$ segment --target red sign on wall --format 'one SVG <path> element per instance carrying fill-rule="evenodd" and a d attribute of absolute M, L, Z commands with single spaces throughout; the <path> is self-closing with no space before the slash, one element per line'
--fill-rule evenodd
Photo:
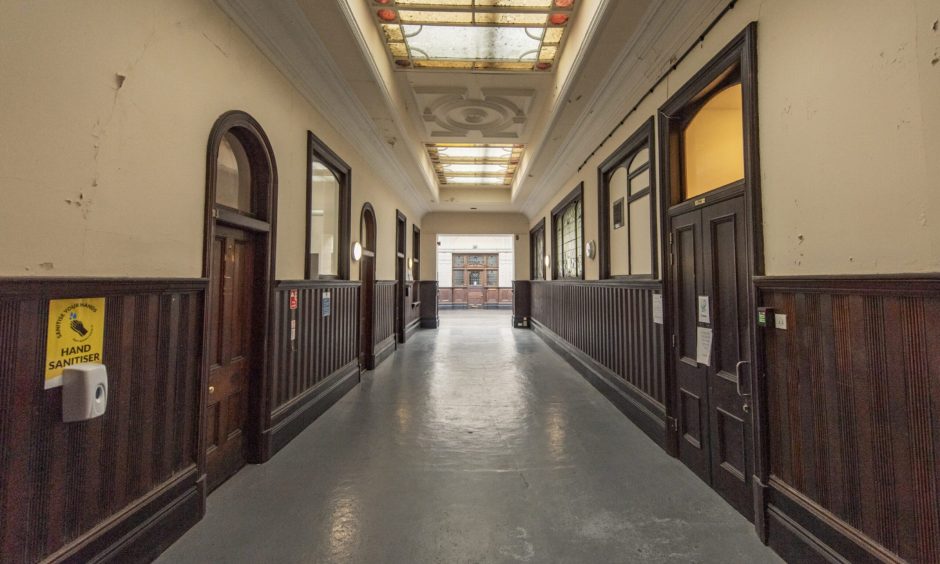
<path fill-rule="evenodd" d="M 296 310 L 298 307 L 298 290 L 291 290 L 289 294 L 289 306 L 290 310 Z"/>

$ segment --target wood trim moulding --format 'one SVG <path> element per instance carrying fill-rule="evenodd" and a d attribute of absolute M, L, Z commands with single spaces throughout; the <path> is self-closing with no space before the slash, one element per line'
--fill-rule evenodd
<path fill-rule="evenodd" d="M 940 297 L 940 272 L 920 274 L 857 275 L 780 276 L 759 276 L 754 278 L 754 283 L 759 290 L 807 293 L 823 293 L 902 296 L 911 297 Z"/>
<path fill-rule="evenodd" d="M 665 449 L 666 431 L 666 415 L 664 409 L 647 399 L 644 394 L 562 338 L 536 319 L 530 319 L 530 326 L 547 344 L 557 352 L 594 387 L 600 392 L 660 447 Z"/>
<path fill-rule="evenodd" d="M 271 458 L 360 382 L 360 370 L 358 358 L 341 368 L 315 386 L 276 410 L 272 414 L 272 425 L 263 431 L 262 438 L 265 462 Z"/>
<path fill-rule="evenodd" d="M 304 289 L 304 288 L 325 289 L 332 287 L 360 287 L 362 283 L 358 280 L 319 279 L 313 279 L 309 280 L 277 280 L 275 283 L 275 290 Z"/>
<path fill-rule="evenodd" d="M 768 490 L 768 544 L 783 557 L 792 561 L 849 562 L 884 562 L 899 563 L 904 562 L 898 556 L 863 533 L 847 525 L 837 517 L 775 476 L 771 474 Z"/>
<path fill-rule="evenodd" d="M 592 280 L 579 280 L 575 279 L 563 280 L 546 280 L 530 281 L 533 285 L 538 284 L 561 286 L 569 285 L 580 286 L 623 287 L 623 288 L 662 290 L 662 281 L 654 279 L 644 279 L 614 278 L 616 279 Z"/>
<path fill-rule="evenodd" d="M 367 355 L 365 361 L 365 368 L 368 370 L 373 370 L 378 366 L 396 350 L 397 346 L 397 341 L 395 335 L 393 334 L 383 339 L 381 342 L 375 344 L 374 350 L 372 355 Z"/>
<path fill-rule="evenodd" d="M 204 475 L 198 475 L 197 466 L 193 465 L 150 493 L 98 525 L 59 551 L 47 557 L 45 562 L 136 561 L 150 561 L 154 559 L 201 519 L 204 513 L 206 496 Z"/>
<path fill-rule="evenodd" d="M 123 295 L 130 293 L 173 293 L 181 291 L 205 291 L 208 285 L 208 279 L 204 278 L 105 278 L 83 277 L 74 278 L 64 277 L 0 277 L 0 298 L 44 297 L 58 298 Z"/>

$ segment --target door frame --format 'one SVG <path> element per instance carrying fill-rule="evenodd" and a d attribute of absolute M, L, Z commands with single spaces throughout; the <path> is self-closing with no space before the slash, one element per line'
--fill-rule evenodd
<path fill-rule="evenodd" d="M 247 424 L 245 431 L 247 462 L 252 463 L 263 462 L 268 456 L 263 439 L 263 433 L 270 416 L 270 409 L 267 401 L 270 383 L 269 352 L 273 346 L 272 323 L 271 319 L 276 257 L 277 193 L 278 184 L 277 170 L 274 152 L 268 137 L 258 122 L 246 112 L 236 110 L 223 113 L 212 126 L 207 146 L 203 260 L 202 277 L 210 282 L 211 258 L 217 222 L 254 234 L 262 256 L 255 287 L 259 300 L 255 312 L 255 323 L 262 324 L 258 330 L 261 336 L 253 354 L 253 378 L 249 379 Z M 259 213 L 255 218 L 216 209 L 216 163 L 222 136 L 231 131 L 243 145 L 250 161 L 254 204 Z M 199 431 L 197 461 L 204 484 L 206 470 L 207 410 L 209 366 L 210 292 L 206 292 L 203 309 L 203 357 L 200 375 Z"/>
<path fill-rule="evenodd" d="M 745 235 L 747 243 L 747 299 L 749 316 L 747 340 L 752 360 L 749 375 L 753 408 L 751 423 L 753 439 L 751 446 L 754 465 L 752 479 L 755 528 L 762 539 L 766 539 L 765 493 L 768 477 L 767 420 L 761 338 L 756 326 L 757 291 L 753 277 L 764 275 L 764 265 L 760 173 L 757 74 L 757 22 L 752 22 L 703 67 L 658 110 L 658 163 L 660 214 L 660 258 L 663 293 L 671 296 L 673 283 L 670 258 L 672 251 L 669 239 L 671 217 L 677 213 L 694 209 L 702 205 L 743 194 L 745 199 Z M 719 89 L 723 80 L 735 72 L 739 73 L 742 86 L 744 122 L 744 181 L 686 202 L 681 202 L 681 131 L 686 120 L 711 94 Z M 667 429 L 666 446 L 672 456 L 678 456 L 677 389 L 674 354 L 665 355 Z M 676 333 L 672 300 L 666 299 L 664 303 L 664 336 L 668 344 Z"/>
<path fill-rule="evenodd" d="M 359 242 L 363 247 L 363 253 L 359 266 L 360 292 L 359 306 L 360 310 L 359 314 L 360 328 L 358 336 L 360 342 L 359 349 L 360 365 L 368 369 L 374 368 L 374 356 L 375 344 L 374 340 L 375 314 L 376 253 L 377 233 L 377 219 L 374 208 L 371 203 L 365 202 L 362 207 L 360 218 Z M 364 269 L 367 260 L 371 269 L 371 278 L 368 282 L 363 279 Z"/>
<path fill-rule="evenodd" d="M 400 210 L 396 209 L 395 263 L 396 267 L 396 291 L 395 315 L 396 343 L 404 343 L 406 339 L 405 290 L 407 263 L 407 218 Z"/>

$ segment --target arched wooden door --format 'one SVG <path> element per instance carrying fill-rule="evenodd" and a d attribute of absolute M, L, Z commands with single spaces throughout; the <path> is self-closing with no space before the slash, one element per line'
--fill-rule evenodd
<path fill-rule="evenodd" d="M 264 354 L 267 335 L 269 290 L 273 269 L 276 175 L 273 152 L 264 132 L 255 120 L 243 112 L 229 112 L 221 116 L 212 129 L 207 154 L 207 173 L 204 275 L 209 281 L 205 325 L 208 382 L 205 389 L 204 450 L 207 484 L 210 492 L 245 465 L 255 449 L 263 411 L 261 402 L 266 363 Z"/>
<path fill-rule="evenodd" d="M 376 219 L 374 207 L 368 202 L 363 205 L 360 222 L 360 242 L 363 248 L 360 266 L 360 364 L 371 371 L 375 366 L 375 358 L 374 354 L 375 344 L 374 332 L 375 314 L 376 247 Z"/>

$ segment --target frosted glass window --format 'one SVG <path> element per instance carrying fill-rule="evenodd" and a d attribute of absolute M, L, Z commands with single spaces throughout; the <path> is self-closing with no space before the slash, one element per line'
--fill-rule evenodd
<path fill-rule="evenodd" d="M 644 148 L 637 153 L 633 158 L 630 163 L 629 171 L 631 174 L 637 171 L 649 163 L 649 157 L 650 153 L 648 148 Z"/>
<path fill-rule="evenodd" d="M 646 195 L 629 203 L 630 257 L 630 275 L 645 275 L 652 274 L 652 258 L 650 196 Z"/>
<path fill-rule="evenodd" d="M 441 186 L 454 185 L 468 186 L 511 187 L 523 150 L 523 145 L 473 144 L 455 144 L 428 144 L 426 147 Z"/>
<path fill-rule="evenodd" d="M 712 190 L 731 184 L 744 178 L 744 148 L 742 91 L 740 83 L 725 89 L 712 97 L 696 114 L 685 129 L 683 141 L 684 173 L 684 199 L 688 200 Z"/>
<path fill-rule="evenodd" d="M 474 177 L 452 177 L 448 179 L 448 184 L 468 184 L 472 185 L 476 184 L 503 185 L 503 178 L 499 177 Z"/>
<path fill-rule="evenodd" d="M 338 276 L 339 209 L 340 193 L 340 183 L 331 171 L 321 163 L 314 161 L 312 165 L 311 175 L 310 214 L 309 231 L 311 260 L 317 275 Z"/>
<path fill-rule="evenodd" d="M 448 69 L 514 71 L 550 71 L 554 69 L 564 43 L 565 34 L 575 11 L 576 0 L 555 1 L 551 0 L 402 0 L 378 4 L 373 11 L 387 44 L 389 53 L 397 69 Z"/>
<path fill-rule="evenodd" d="M 610 274 L 614 276 L 630 275 L 627 253 L 629 241 L 627 225 L 626 210 L 624 209 L 621 218 L 622 222 L 618 228 L 615 222 L 614 206 L 618 201 L 623 208 L 627 190 L 627 168 L 620 166 L 608 180 L 610 209 L 609 239 L 610 257 Z"/>
<path fill-rule="evenodd" d="M 220 204 L 248 214 L 252 214 L 252 197 L 251 174 L 248 156 L 242 144 L 232 133 L 228 132 L 224 134 L 220 143 L 216 167 L 216 202 Z"/>
<path fill-rule="evenodd" d="M 507 167 L 505 165 L 491 164 L 449 164 L 444 166 L 445 170 L 451 172 L 495 173 L 505 173 Z"/>
<path fill-rule="evenodd" d="M 480 146 L 475 147 L 467 146 L 438 146 L 437 149 L 439 154 L 444 157 L 486 159 L 507 159 L 511 156 L 512 150 L 510 147 L 502 147 Z"/>
<path fill-rule="evenodd" d="M 602 260 L 603 276 L 618 277 L 635 276 L 647 278 L 656 274 L 654 270 L 656 247 L 656 237 L 652 232 L 656 225 L 656 211 L 653 206 L 652 135 L 652 123 L 644 126 L 628 140 L 629 147 L 619 148 L 617 160 L 602 165 L 603 179 L 600 187 L 600 196 L 606 204 L 606 231 L 607 239 Z"/>

